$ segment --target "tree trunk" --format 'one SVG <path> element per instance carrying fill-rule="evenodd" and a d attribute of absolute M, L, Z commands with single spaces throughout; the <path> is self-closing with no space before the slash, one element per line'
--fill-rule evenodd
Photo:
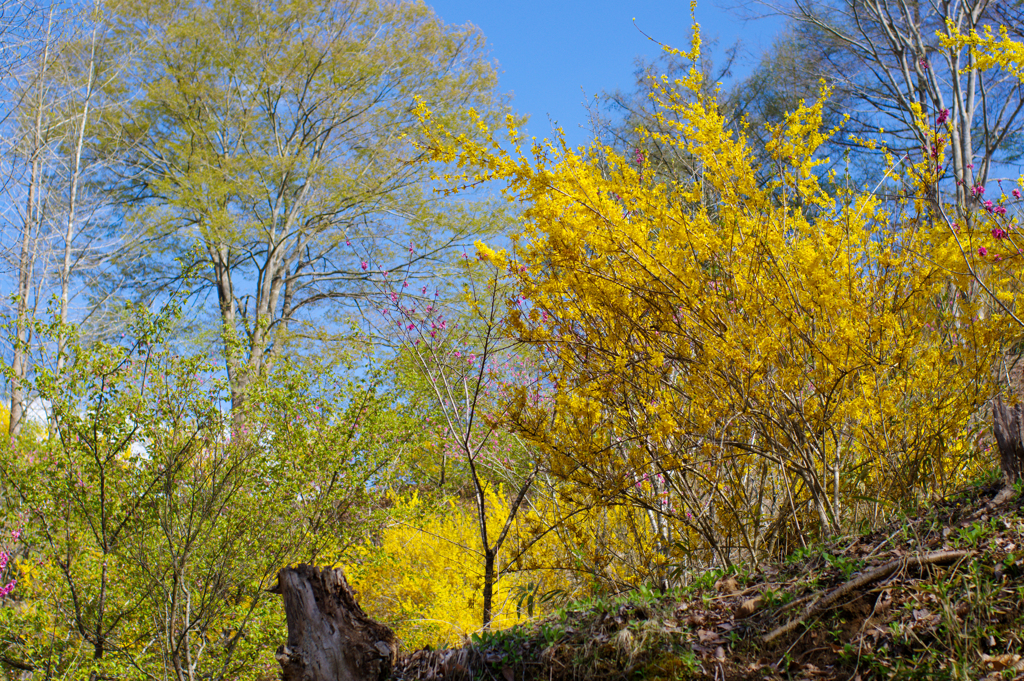
<path fill-rule="evenodd" d="M 1006 483 L 1012 485 L 1024 476 L 1024 414 L 1020 402 L 1009 407 L 1001 398 L 997 398 L 993 406 L 994 432 L 1000 452 L 1000 464 Z"/>
<path fill-rule="evenodd" d="M 483 591 L 483 629 L 489 630 L 493 617 L 492 612 L 493 590 L 495 579 L 495 562 L 496 552 L 492 549 L 485 550 L 485 569 Z"/>
<path fill-rule="evenodd" d="M 294 568 L 284 568 L 279 572 L 278 583 L 271 591 L 283 595 L 288 631 L 288 644 L 279 647 L 275 656 L 282 666 L 282 681 L 383 681 L 389 677 L 396 653 L 395 637 L 389 628 L 367 617 L 356 601 L 341 569 L 319 569 L 310 565 L 301 564 Z"/>
<path fill-rule="evenodd" d="M 67 326 L 69 322 L 70 278 L 72 267 L 73 245 L 75 240 L 76 216 L 79 199 L 79 188 L 83 175 L 83 150 L 89 122 L 91 100 L 94 94 L 97 39 L 98 24 L 93 27 L 91 42 L 87 81 L 80 122 L 77 127 L 69 170 L 68 205 L 67 220 L 64 233 L 64 248 L 63 261 L 60 273 L 61 292 L 60 297 L 60 327 L 57 346 L 57 374 L 61 373 L 67 360 L 66 354 L 69 342 Z"/>

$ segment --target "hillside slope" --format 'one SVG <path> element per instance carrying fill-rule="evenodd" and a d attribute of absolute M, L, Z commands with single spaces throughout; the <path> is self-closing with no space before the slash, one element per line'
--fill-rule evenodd
<path fill-rule="evenodd" d="M 398 679 L 494 679 L 498 681 L 576 679 L 1024 679 L 1024 502 L 1020 495 L 1008 497 L 996 483 L 941 502 L 871 534 L 802 549 L 782 562 L 732 576 L 710 573 L 688 587 L 662 595 L 641 591 L 617 599 L 570 607 L 557 616 L 522 627 L 476 637 L 459 650 L 417 651 L 400 659 L 393 675 Z"/>

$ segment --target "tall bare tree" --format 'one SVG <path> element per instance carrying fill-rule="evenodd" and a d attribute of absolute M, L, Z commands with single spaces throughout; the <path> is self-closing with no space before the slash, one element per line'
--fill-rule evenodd
<path fill-rule="evenodd" d="M 18 256 L 11 258 L 15 274 L 14 327 L 10 373 L 9 434 L 16 437 L 24 424 L 28 395 L 26 384 L 29 361 L 30 328 L 40 296 L 33 288 L 41 243 L 45 192 L 42 185 L 44 181 L 43 163 L 50 132 L 48 119 L 46 115 L 47 95 L 43 76 L 50 58 L 52 23 L 52 11 L 46 23 L 46 30 L 37 68 L 21 75 L 21 82 L 16 91 L 27 105 L 14 132 L 12 155 L 22 163 L 14 163 L 27 178 L 22 182 L 12 177 L 8 182 L 8 188 L 24 189 L 23 200 L 15 218 L 20 234 Z"/>
<path fill-rule="evenodd" d="M 67 333 L 58 332 L 55 347 L 44 349 L 32 339 L 32 328 L 39 309 L 55 301 L 54 314 L 62 329 L 71 321 L 83 321 L 102 306 L 93 294 L 94 285 L 112 251 L 105 224 L 95 218 L 103 212 L 97 187 L 111 154 L 122 152 L 108 135 L 104 149 L 95 147 L 96 129 L 110 106 L 109 87 L 117 78 L 118 67 L 103 44 L 103 28 L 96 11 L 64 16 L 58 25 L 56 12 L 48 13 L 38 54 L 12 71 L 6 88 L 15 102 L 5 130 L 4 185 L 10 215 L 4 231 L 11 246 L 4 252 L 5 275 L 11 279 L 10 388 L 10 433 L 17 436 L 25 421 L 26 406 L 31 400 L 25 382 L 34 362 L 51 353 L 58 369 L 66 364 Z M 76 298 L 89 299 L 73 309 Z"/>
<path fill-rule="evenodd" d="M 878 136 L 881 127 L 891 148 L 918 158 L 920 149 L 930 152 L 935 142 L 921 130 L 915 118 L 917 110 L 929 122 L 942 128 L 948 123 L 949 178 L 954 181 L 958 205 L 968 207 L 979 197 L 970 190 L 991 180 L 994 167 L 1020 162 L 1024 141 L 1020 134 L 1024 89 L 1015 78 L 996 69 L 982 69 L 969 50 L 944 47 L 939 37 L 949 25 L 964 33 L 1005 22 L 1008 14 L 989 0 L 796 0 L 786 4 L 764 3 L 793 20 L 792 39 L 784 49 L 796 48 L 812 79 L 824 78 L 835 87 L 844 112 L 851 114 L 848 132 Z"/>

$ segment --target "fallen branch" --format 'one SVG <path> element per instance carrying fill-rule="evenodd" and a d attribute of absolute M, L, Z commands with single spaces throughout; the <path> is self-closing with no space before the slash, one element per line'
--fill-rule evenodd
<path fill-rule="evenodd" d="M 777 615 L 795 608 L 820 595 L 812 593 L 803 596 L 781 606 L 776 613 Z"/>
<path fill-rule="evenodd" d="M 975 521 L 986 514 L 991 512 L 1005 503 L 1013 499 L 1016 495 L 1016 491 L 1012 484 L 1006 484 L 992 499 L 963 520 L 968 521 Z"/>
<path fill-rule="evenodd" d="M 31 672 L 35 670 L 35 666 L 33 664 L 12 658 L 5 655 L 0 657 L 0 662 L 13 668 L 18 670 Z"/>
<path fill-rule="evenodd" d="M 828 607 L 849 593 L 890 575 L 898 570 L 913 566 L 919 567 L 923 565 L 953 563 L 973 554 L 970 550 L 940 551 L 920 556 L 895 559 L 861 575 L 843 584 L 810 604 L 795 618 L 764 636 L 763 641 L 767 643 L 790 632 L 812 616 Z"/>

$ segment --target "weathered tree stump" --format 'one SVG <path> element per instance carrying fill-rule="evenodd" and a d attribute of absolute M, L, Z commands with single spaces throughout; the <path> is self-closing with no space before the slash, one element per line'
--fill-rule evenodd
<path fill-rule="evenodd" d="M 383 681 L 389 677 L 396 654 L 395 638 L 390 629 L 366 616 L 356 601 L 341 569 L 320 569 L 310 565 L 301 564 L 294 568 L 284 568 L 279 572 L 278 583 L 271 591 L 283 595 L 288 631 L 287 644 L 279 647 L 275 656 L 282 668 L 282 681 Z"/>
<path fill-rule="evenodd" d="M 992 403 L 993 433 L 1000 453 L 1000 465 L 1006 486 L 1001 497 L 1008 498 L 1012 495 L 1012 486 L 1024 476 L 1024 356 L 1017 348 L 1004 353 L 995 367 L 996 384 L 1000 393 Z"/>
<path fill-rule="evenodd" d="M 1000 463 L 1002 472 L 1007 484 L 1012 484 L 1024 477 L 1024 412 L 1020 403 L 1008 405 L 1001 399 L 996 399 L 993 406 L 994 433 L 1000 453 Z"/>

